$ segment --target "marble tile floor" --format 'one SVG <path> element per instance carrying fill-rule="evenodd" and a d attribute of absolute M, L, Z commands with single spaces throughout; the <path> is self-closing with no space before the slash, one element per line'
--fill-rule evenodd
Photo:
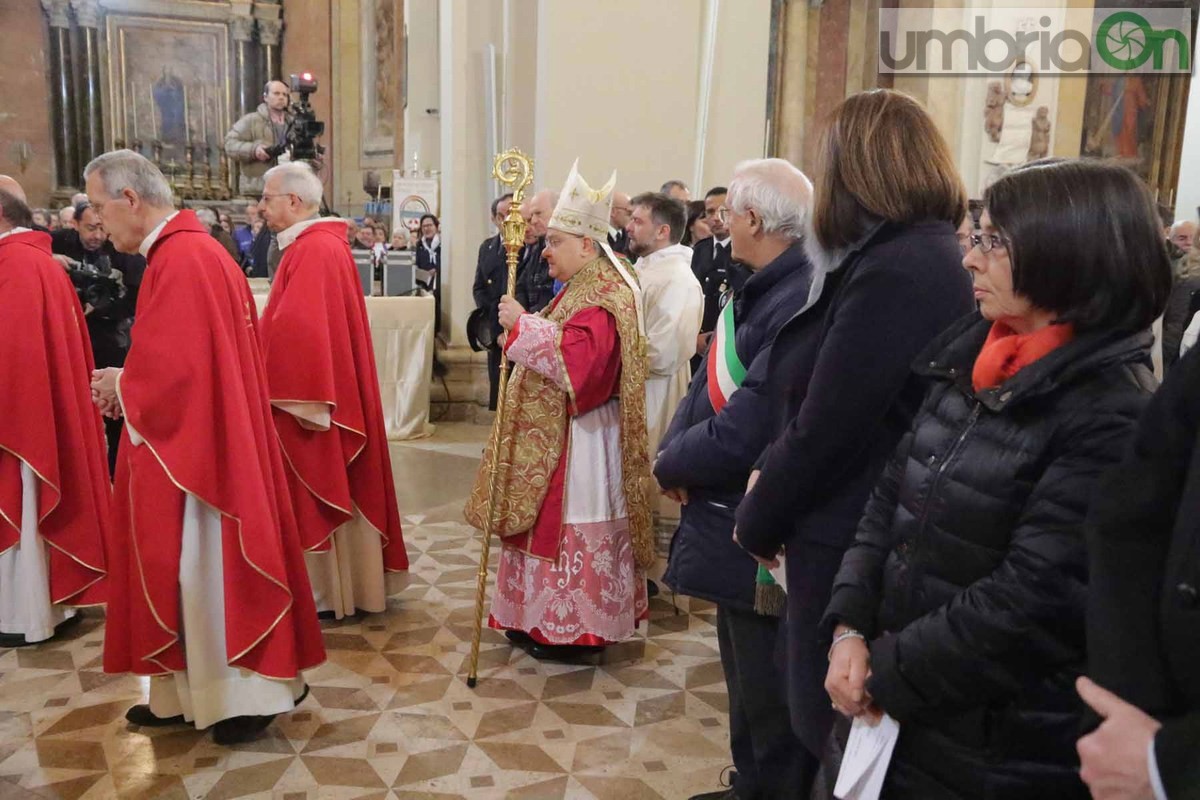
<path fill-rule="evenodd" d="M 386 613 L 323 624 L 329 661 L 307 675 L 313 692 L 298 709 L 277 719 L 262 740 L 228 749 L 216 746 L 208 735 L 190 728 L 137 729 L 124 722 L 124 710 L 145 696 L 145 683 L 133 677 L 104 675 L 101 666 L 103 613 L 93 610 L 63 639 L 39 647 L 0 651 L 0 798 L 219 800 L 403 800 L 469 798 L 674 799 L 717 789 L 720 772 L 728 765 L 727 708 L 711 604 L 664 596 L 652 601 L 651 618 L 635 638 L 575 664 L 540 663 L 485 628 L 477 689 L 465 686 L 480 544 L 460 515 L 488 429 L 467 424 L 443 424 L 432 438 L 392 445 L 393 460 L 412 569 L 401 577 Z"/>

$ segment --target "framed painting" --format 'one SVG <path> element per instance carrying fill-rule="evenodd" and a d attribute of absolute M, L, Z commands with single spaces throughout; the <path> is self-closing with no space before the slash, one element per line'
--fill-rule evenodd
<path fill-rule="evenodd" d="M 395 120 L 401 96 L 400 78 L 397 64 L 396 5 L 395 0 L 362 0 L 360 7 L 361 39 L 361 70 L 362 110 L 361 146 L 363 161 L 379 160 L 390 165 L 395 149 Z"/>
<path fill-rule="evenodd" d="M 108 47 L 109 129 L 113 138 L 129 147 L 139 144 L 145 151 L 161 146 L 162 161 L 183 161 L 186 146 L 195 146 L 197 160 L 204 160 L 199 146 L 206 145 L 211 156 L 219 152 L 230 123 L 229 33 L 227 23 L 113 14 L 105 19 Z"/>

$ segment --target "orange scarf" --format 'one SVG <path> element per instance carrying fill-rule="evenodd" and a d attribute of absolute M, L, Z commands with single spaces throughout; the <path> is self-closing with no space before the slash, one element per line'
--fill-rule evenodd
<path fill-rule="evenodd" d="M 1074 336 L 1073 326 L 1069 324 L 1051 324 L 1029 334 L 1019 334 L 1003 322 L 995 321 L 975 362 L 972 376 L 974 389 L 978 391 L 1000 385 L 1025 367 L 1072 340 Z"/>

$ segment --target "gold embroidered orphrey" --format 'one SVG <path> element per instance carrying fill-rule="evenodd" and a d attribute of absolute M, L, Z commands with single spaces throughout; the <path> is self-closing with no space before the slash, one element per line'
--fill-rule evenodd
<path fill-rule="evenodd" d="M 490 531 L 506 539 L 530 532 L 548 492 L 550 480 L 564 452 L 569 428 L 568 393 L 544 376 L 522 365 L 515 366 L 504 400 L 503 430 L 493 430 L 492 437 L 499 436 L 496 465 L 491 462 L 492 447 L 487 449 L 464 513 L 469 523 L 485 532 Z M 648 490 L 650 473 L 644 392 L 648 369 L 645 347 L 638 330 L 635 297 L 611 262 L 603 254 L 580 271 L 564 288 L 562 297 L 550 312 L 540 314 L 559 325 L 586 307 L 601 307 L 615 318 L 621 345 L 620 410 L 620 435 L 622 482 L 635 560 L 639 567 L 648 568 L 654 561 L 653 533 Z M 490 527 L 485 517 L 490 479 L 494 473 L 498 491 Z"/>

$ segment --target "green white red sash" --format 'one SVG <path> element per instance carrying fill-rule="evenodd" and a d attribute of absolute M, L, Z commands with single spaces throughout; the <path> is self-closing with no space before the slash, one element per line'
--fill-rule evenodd
<path fill-rule="evenodd" d="M 722 309 L 716 325 L 707 364 L 708 391 L 710 402 L 715 412 L 719 413 L 731 396 L 744 381 L 747 367 L 739 360 L 735 345 L 735 328 L 732 298 Z"/>

